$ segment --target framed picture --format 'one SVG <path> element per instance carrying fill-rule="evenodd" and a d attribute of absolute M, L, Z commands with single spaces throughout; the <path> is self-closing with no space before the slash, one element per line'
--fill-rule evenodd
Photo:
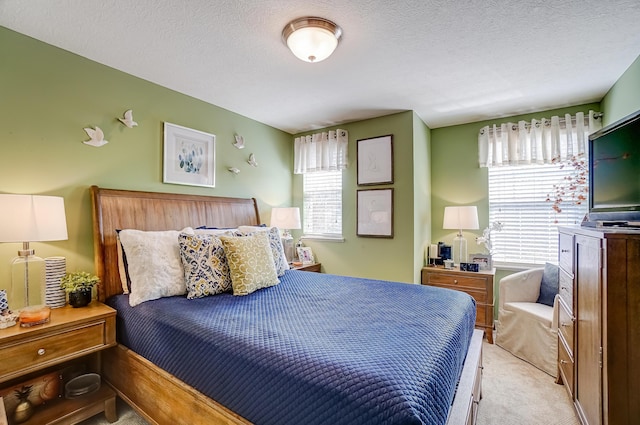
<path fill-rule="evenodd" d="M 167 183 L 208 187 L 215 188 L 215 135 L 165 122 L 164 129 L 163 183 Z"/>
<path fill-rule="evenodd" d="M 367 237 L 393 238 L 393 188 L 381 189 L 357 190 L 357 235 Z"/>
<path fill-rule="evenodd" d="M 357 140 L 357 185 L 388 184 L 393 183 L 393 138 L 392 134 L 373 138 Z"/>
<path fill-rule="evenodd" d="M 297 250 L 298 257 L 301 263 L 304 264 L 311 264 L 315 263 L 314 256 L 311 248 L 309 247 L 298 247 Z"/>
<path fill-rule="evenodd" d="M 483 254 L 470 254 L 469 257 L 468 261 L 471 263 L 477 263 L 481 266 L 479 266 L 480 270 L 491 270 L 492 268 L 492 260 L 491 255 Z"/>

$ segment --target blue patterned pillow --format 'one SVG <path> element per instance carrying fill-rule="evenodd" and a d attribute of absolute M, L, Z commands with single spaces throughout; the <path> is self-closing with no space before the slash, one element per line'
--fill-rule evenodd
<path fill-rule="evenodd" d="M 229 266 L 222 243 L 218 237 L 211 235 L 197 234 L 193 235 L 182 233 L 179 237 L 180 254 L 183 266 L 188 299 L 199 298 L 222 293 L 232 289 Z"/>
<path fill-rule="evenodd" d="M 550 306 L 553 306 L 555 296 L 559 291 L 559 267 L 550 263 L 546 263 L 544 269 L 540 289 L 540 293 L 537 302 L 543 304 Z"/>

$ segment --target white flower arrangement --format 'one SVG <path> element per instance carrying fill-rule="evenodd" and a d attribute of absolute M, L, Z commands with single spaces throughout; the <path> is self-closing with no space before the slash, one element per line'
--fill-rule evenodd
<path fill-rule="evenodd" d="M 491 238 L 491 233 L 494 231 L 502 231 L 504 224 L 498 221 L 495 221 L 488 227 L 483 230 L 482 236 L 476 237 L 476 241 L 478 245 L 483 244 L 490 255 L 493 255 L 493 248 Z"/>

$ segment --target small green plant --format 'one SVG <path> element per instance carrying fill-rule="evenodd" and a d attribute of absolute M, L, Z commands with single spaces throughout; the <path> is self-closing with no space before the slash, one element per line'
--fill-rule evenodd
<path fill-rule="evenodd" d="M 90 289 L 100 281 L 98 277 L 87 272 L 81 271 L 70 273 L 60 279 L 60 288 L 64 290 L 68 293 Z"/>

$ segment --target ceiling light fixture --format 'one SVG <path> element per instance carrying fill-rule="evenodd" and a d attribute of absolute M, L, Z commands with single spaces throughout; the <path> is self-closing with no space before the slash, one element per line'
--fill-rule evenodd
<path fill-rule="evenodd" d="M 289 48 L 295 56 L 304 61 L 313 63 L 322 61 L 331 55 L 336 48 L 342 35 L 342 29 L 333 22 L 323 18 L 317 17 L 302 17 L 292 21 L 285 26 L 282 32 L 282 40 Z"/>

